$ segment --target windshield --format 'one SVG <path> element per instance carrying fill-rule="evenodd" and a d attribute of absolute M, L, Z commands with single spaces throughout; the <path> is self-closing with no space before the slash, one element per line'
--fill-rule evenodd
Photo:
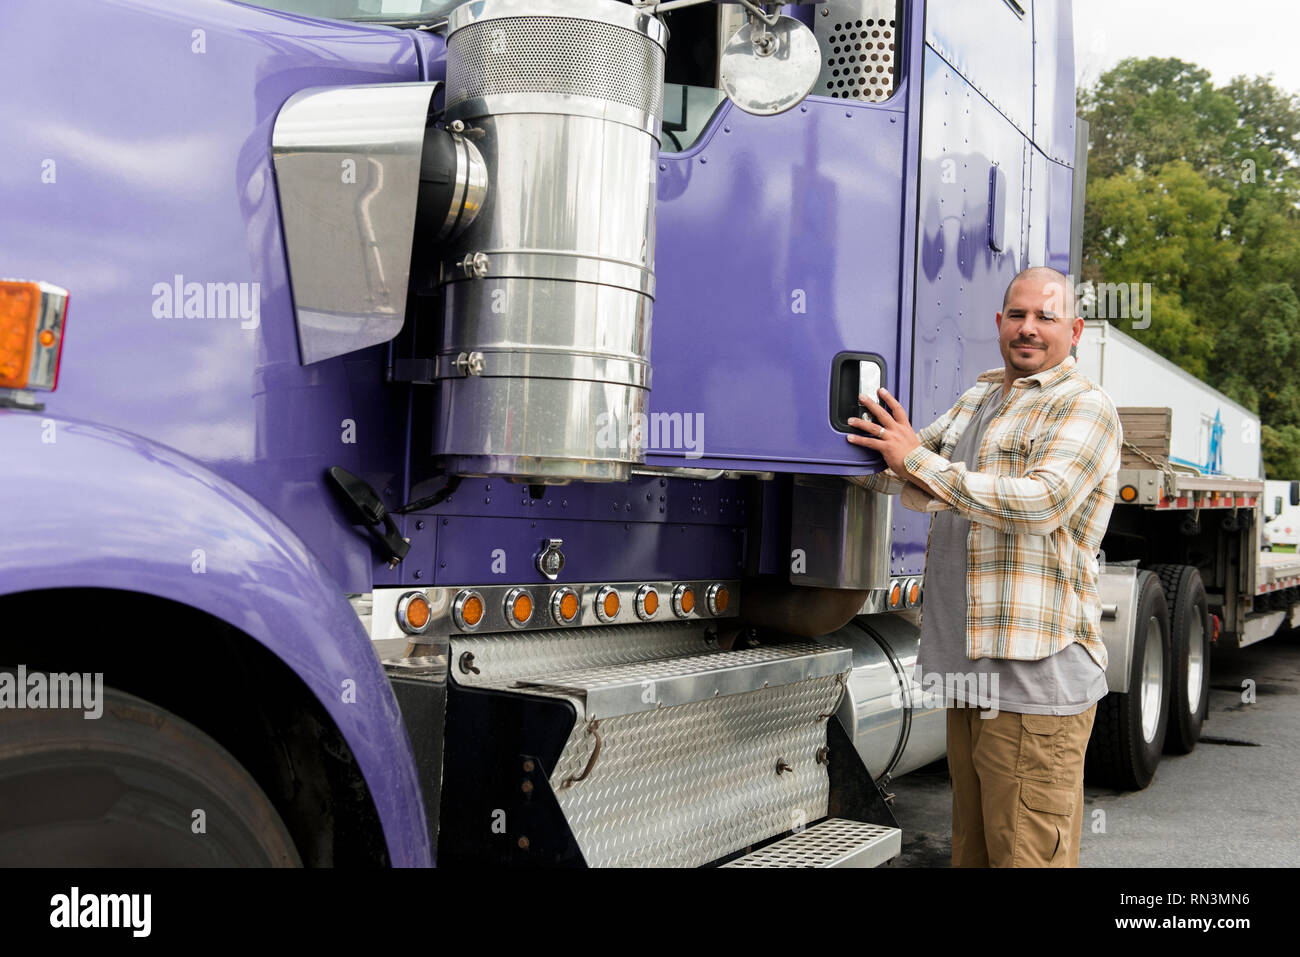
<path fill-rule="evenodd" d="M 325 18 L 392 22 L 406 19 L 425 20 L 443 16 L 466 0 L 244 0 L 252 5 L 287 12 Z"/>

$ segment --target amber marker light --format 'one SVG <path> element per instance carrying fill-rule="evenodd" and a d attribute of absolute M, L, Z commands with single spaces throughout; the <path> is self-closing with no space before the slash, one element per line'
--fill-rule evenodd
<path fill-rule="evenodd" d="M 690 585 L 680 584 L 674 589 L 672 597 L 672 607 L 675 615 L 682 618 L 688 617 L 693 611 L 695 604 L 695 597 L 694 590 Z"/>
<path fill-rule="evenodd" d="M 1137 497 L 1138 493 L 1136 487 L 1132 485 L 1125 485 L 1120 490 L 1120 497 L 1123 502 L 1133 502 Z"/>
<path fill-rule="evenodd" d="M 396 611 L 397 621 L 402 630 L 410 634 L 419 634 L 424 632 L 428 627 L 432 619 L 432 613 L 427 597 L 421 592 L 408 592 L 399 599 Z"/>
<path fill-rule="evenodd" d="M 552 595 L 551 602 L 552 617 L 558 624 L 571 624 L 578 616 L 580 605 L 577 593 L 571 588 L 565 587 L 558 590 Z"/>
<path fill-rule="evenodd" d="M 657 612 L 659 599 L 657 590 L 654 586 L 647 584 L 640 587 L 636 593 L 635 602 L 635 607 L 638 617 L 643 620 L 651 620 Z"/>
<path fill-rule="evenodd" d="M 513 612 L 516 618 L 521 621 L 526 621 L 531 617 L 532 609 L 532 599 L 526 594 L 516 598 L 513 609 Z"/>
<path fill-rule="evenodd" d="M 533 601 L 527 590 L 520 588 L 512 588 L 507 592 L 504 602 L 504 613 L 512 626 L 517 628 L 525 626 L 532 617 L 533 607 Z"/>
<path fill-rule="evenodd" d="M 452 606 L 453 619 L 461 630 L 473 630 L 482 622 L 484 614 L 484 605 L 482 597 L 478 592 L 466 589 L 459 592 Z"/>
<path fill-rule="evenodd" d="M 889 606 L 892 608 L 897 608 L 901 606 L 903 598 L 903 593 L 901 583 L 895 580 L 892 585 L 889 594 Z"/>
<path fill-rule="evenodd" d="M 57 382 L 68 296 L 67 290 L 41 282 L 0 280 L 0 388 L 26 389 L 47 391 L 54 390 Z"/>
<path fill-rule="evenodd" d="M 715 583 L 709 587 L 706 593 L 706 604 L 711 615 L 720 616 L 726 612 L 729 602 L 729 589 L 721 583 Z"/>
<path fill-rule="evenodd" d="M 620 599 L 617 591 L 612 585 L 605 585 L 598 591 L 595 600 L 595 608 L 598 619 L 603 622 L 611 622 L 617 618 L 620 608 Z"/>
<path fill-rule="evenodd" d="M 914 579 L 908 584 L 906 601 L 908 606 L 914 606 L 919 602 L 920 596 L 920 582 Z"/>

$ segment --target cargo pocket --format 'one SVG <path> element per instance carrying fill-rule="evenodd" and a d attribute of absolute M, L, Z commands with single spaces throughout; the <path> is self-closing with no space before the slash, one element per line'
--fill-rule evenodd
<path fill-rule="evenodd" d="M 1012 856 L 1012 866 L 1025 867 L 1064 866 L 1070 859 L 1071 842 L 1078 839 L 1070 831 L 1076 796 L 1072 789 L 1047 786 L 1029 781 L 1021 781 Z"/>
<path fill-rule="evenodd" d="M 1068 718 L 1050 715 L 1022 714 L 1019 752 L 1017 757 L 1016 776 L 1022 780 L 1042 782 L 1046 784 L 1061 783 L 1063 778 L 1062 757 L 1067 735 Z"/>

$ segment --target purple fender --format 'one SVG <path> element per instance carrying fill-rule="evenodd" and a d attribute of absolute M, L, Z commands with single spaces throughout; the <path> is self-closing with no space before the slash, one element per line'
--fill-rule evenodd
<path fill-rule="evenodd" d="M 429 835 L 409 740 L 391 689 L 366 633 L 333 576 L 295 533 L 249 494 L 184 455 L 139 436 L 104 426 L 32 412 L 0 411 L 0 523 L 0 594 L 48 588 L 94 587 L 125 590 L 170 599 L 197 608 L 243 631 L 278 657 L 307 684 L 346 739 L 369 786 L 394 867 L 432 865 Z M 344 703 L 347 681 L 355 682 L 355 702 Z"/>

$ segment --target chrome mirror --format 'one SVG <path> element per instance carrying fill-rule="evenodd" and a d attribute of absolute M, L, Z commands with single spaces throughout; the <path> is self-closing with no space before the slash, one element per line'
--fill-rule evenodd
<path fill-rule="evenodd" d="M 655 15 L 703 3 L 739 3 L 747 12 L 747 22 L 733 34 L 721 54 L 719 64 L 721 85 L 728 98 L 741 110 L 755 115 L 773 115 L 787 111 L 805 98 L 812 90 L 820 74 L 821 51 L 813 31 L 797 19 L 778 13 L 782 6 L 772 3 L 757 3 L 752 0 L 633 0 L 633 5 Z"/>
<path fill-rule="evenodd" d="M 729 40 L 721 56 L 720 67 L 721 83 L 728 97 L 740 109 L 751 114 L 764 115 L 779 114 L 795 106 L 811 92 L 820 74 L 821 55 L 818 43 L 812 31 L 801 22 L 791 17 L 765 11 L 746 3 L 749 14 L 748 21 Z"/>

